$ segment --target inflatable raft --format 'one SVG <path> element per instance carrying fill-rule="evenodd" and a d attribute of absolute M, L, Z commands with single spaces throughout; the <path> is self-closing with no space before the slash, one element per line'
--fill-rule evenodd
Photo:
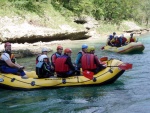
<path fill-rule="evenodd" d="M 141 42 L 134 42 L 130 43 L 127 45 L 120 47 L 105 46 L 102 48 L 104 50 L 113 52 L 125 54 L 128 53 L 142 53 L 145 47 L 144 46 Z"/>
<path fill-rule="evenodd" d="M 111 59 L 106 61 L 105 62 L 107 66 L 104 70 L 103 70 L 94 75 L 93 75 L 92 79 L 89 79 L 87 76 L 83 75 L 78 76 L 76 75 L 71 77 L 65 78 L 60 78 L 53 76 L 55 77 L 49 78 L 45 78 L 39 79 L 36 74 L 35 71 L 27 72 L 26 73 L 29 78 L 27 79 L 23 79 L 19 76 L 18 75 L 8 74 L 0 73 L 0 88 L 14 89 L 29 90 L 35 89 L 48 88 L 66 87 L 69 86 L 77 86 L 94 85 L 100 85 L 109 84 L 114 82 L 123 74 L 126 69 L 123 69 L 119 67 L 123 64 L 124 64 L 123 62 L 115 59 Z"/>

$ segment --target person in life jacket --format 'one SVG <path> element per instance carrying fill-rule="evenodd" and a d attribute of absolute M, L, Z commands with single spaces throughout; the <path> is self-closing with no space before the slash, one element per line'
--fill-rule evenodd
<path fill-rule="evenodd" d="M 121 47 L 122 39 L 121 37 L 115 36 L 110 42 L 113 48 L 114 47 Z"/>
<path fill-rule="evenodd" d="M 11 43 L 7 42 L 4 44 L 5 51 L 2 53 L 0 60 L 0 69 L 3 73 L 7 73 L 18 74 L 23 78 L 25 79 L 28 78 L 24 71 L 23 72 L 24 66 L 22 66 L 16 63 L 14 59 L 14 56 L 11 52 Z"/>
<path fill-rule="evenodd" d="M 39 61 L 36 65 L 36 74 L 37 74 L 39 78 L 48 78 L 55 75 L 53 73 L 51 70 L 51 66 L 49 62 L 49 60 L 47 56 L 48 55 L 41 55 Z"/>
<path fill-rule="evenodd" d="M 115 45 L 117 47 L 121 47 L 122 43 L 122 37 L 118 37 L 117 35 Z"/>
<path fill-rule="evenodd" d="M 71 58 L 71 56 L 72 50 L 68 48 L 67 47 L 64 51 L 64 54 L 56 59 L 55 64 L 55 72 L 56 72 L 58 77 L 62 77 L 65 78 L 71 76 L 75 74 L 75 68 L 72 63 Z"/>
<path fill-rule="evenodd" d="M 83 44 L 82 46 L 82 50 L 79 51 L 76 58 L 75 62 L 76 68 L 77 71 L 78 69 L 77 75 L 80 75 L 81 62 L 81 58 L 87 51 L 88 45 L 87 44 Z"/>
<path fill-rule="evenodd" d="M 47 48 L 43 48 L 42 51 L 42 53 L 37 56 L 36 59 L 36 65 L 40 60 L 40 56 L 43 55 L 47 55 L 48 49 Z M 49 62 L 49 59 L 48 60 Z"/>
<path fill-rule="evenodd" d="M 131 33 L 130 36 L 128 43 L 135 42 L 136 42 L 136 38 L 134 36 L 133 38 L 133 33 Z"/>
<path fill-rule="evenodd" d="M 53 53 L 51 57 L 51 61 L 53 69 L 55 68 L 55 63 L 56 59 L 62 55 L 63 47 L 59 45 L 58 47 L 57 45 L 57 52 L 54 53 L 54 55 Z"/>
<path fill-rule="evenodd" d="M 95 74 L 102 70 L 106 68 L 106 67 L 101 64 L 100 63 L 100 62 L 97 56 L 93 54 L 95 53 L 95 47 L 94 46 L 90 46 L 89 48 L 88 46 L 88 51 L 87 52 L 89 53 L 84 54 L 81 59 L 81 66 L 83 71 L 87 70 L 90 71 L 94 72 L 94 74 Z"/>
<path fill-rule="evenodd" d="M 106 45 L 113 46 L 112 43 L 109 42 L 117 35 L 115 34 L 117 33 L 113 32 L 113 35 L 109 35 L 107 40 Z"/>
<path fill-rule="evenodd" d="M 122 41 L 121 46 L 127 45 L 128 42 L 126 37 L 124 37 L 123 33 L 120 37 L 122 38 Z"/>

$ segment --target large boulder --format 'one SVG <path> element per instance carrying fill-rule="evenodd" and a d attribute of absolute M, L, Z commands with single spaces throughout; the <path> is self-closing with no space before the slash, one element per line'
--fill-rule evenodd
<path fill-rule="evenodd" d="M 77 28 L 73 28 L 68 25 L 60 25 L 60 28 L 58 29 L 53 29 L 45 27 L 37 26 L 33 25 L 26 21 L 22 22 L 24 23 L 19 24 L 17 23 L 16 25 L 16 21 L 19 21 L 19 18 L 15 19 L 7 18 L 9 17 L 3 17 L 5 18 L 1 18 L 1 20 L 0 25 L 1 23 L 0 30 L 0 41 L 3 42 L 9 41 L 10 42 L 24 43 L 26 42 L 31 43 L 40 41 L 45 42 L 55 40 L 60 40 L 69 39 L 73 40 L 80 39 L 85 39 L 91 36 L 87 35 L 86 35 L 88 31 L 86 29 L 80 30 L 75 29 Z"/>

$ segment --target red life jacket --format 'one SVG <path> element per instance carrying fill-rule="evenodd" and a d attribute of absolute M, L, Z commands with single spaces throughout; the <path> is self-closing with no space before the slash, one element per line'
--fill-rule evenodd
<path fill-rule="evenodd" d="M 130 42 L 135 42 L 134 38 L 130 38 Z"/>
<path fill-rule="evenodd" d="M 64 55 L 59 57 L 58 57 L 55 62 L 55 72 L 61 72 L 59 73 L 64 72 L 66 72 L 70 70 L 69 66 L 66 64 L 66 59 L 67 61 L 68 56 Z"/>
<path fill-rule="evenodd" d="M 124 36 L 122 39 L 122 44 L 126 44 L 125 43 L 127 40 Z"/>
<path fill-rule="evenodd" d="M 94 62 L 94 54 L 91 54 L 87 53 L 83 55 L 81 59 L 81 64 L 82 70 L 91 70 L 96 69 L 97 66 L 96 65 Z"/>
<path fill-rule="evenodd" d="M 115 45 L 118 44 L 119 44 L 119 40 L 117 39 L 112 39 L 114 40 L 110 42 Z"/>
<path fill-rule="evenodd" d="M 119 44 L 120 43 L 118 38 L 117 38 L 114 43 L 117 44 Z"/>
<path fill-rule="evenodd" d="M 53 66 L 55 66 L 55 62 L 57 58 L 61 56 L 62 55 L 57 53 L 57 52 L 53 54 L 52 54 L 51 58 L 51 62 Z"/>

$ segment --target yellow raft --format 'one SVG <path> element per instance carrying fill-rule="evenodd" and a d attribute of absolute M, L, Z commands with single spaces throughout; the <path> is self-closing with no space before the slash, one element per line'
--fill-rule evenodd
<path fill-rule="evenodd" d="M 105 46 L 104 45 L 103 50 L 114 52 L 119 53 L 125 54 L 126 53 L 139 53 L 143 52 L 144 48 L 145 48 L 143 44 L 140 42 L 132 42 L 127 45 L 120 47 Z"/>
<path fill-rule="evenodd" d="M 91 80 L 87 78 L 83 75 L 78 76 L 76 75 L 71 77 L 65 78 L 59 78 L 55 77 L 51 78 L 46 78 L 38 79 L 37 75 L 36 75 L 35 71 L 27 72 L 26 73 L 29 78 L 27 79 L 23 79 L 19 76 L 18 75 L 8 74 L 0 73 L 0 88 L 14 89 L 29 90 L 35 89 L 48 88 L 66 87 L 69 86 L 77 86 L 94 85 L 100 85 L 109 84 L 114 82 L 123 74 L 125 70 L 121 70 L 118 66 L 123 63 L 122 61 L 114 59 L 111 59 L 106 61 L 106 64 L 108 67 L 98 73 L 94 75 L 92 80 Z"/>

